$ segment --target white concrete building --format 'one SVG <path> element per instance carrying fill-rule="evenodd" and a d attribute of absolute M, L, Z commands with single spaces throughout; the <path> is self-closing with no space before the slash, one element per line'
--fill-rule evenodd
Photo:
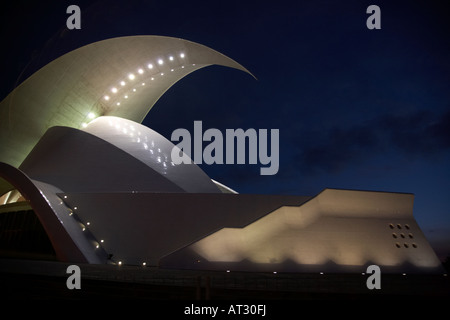
<path fill-rule="evenodd" d="M 315 196 L 295 196 L 239 194 L 211 179 L 195 164 L 174 164 L 169 157 L 174 144 L 140 122 L 163 93 L 184 76 L 206 66 L 217 64 L 249 72 L 235 61 L 207 47 L 181 39 L 151 36 L 137 36 L 110 39 L 94 43 L 68 53 L 50 63 L 21 84 L 0 103 L 0 218 L 32 210 L 42 225 L 58 260 L 78 263 L 148 265 L 170 268 L 291 272 L 360 272 L 373 263 L 390 272 L 442 272 L 442 265 L 413 217 L 413 194 L 327 189 Z M 13 242 L 11 227 L 0 224 L 0 241 Z"/>

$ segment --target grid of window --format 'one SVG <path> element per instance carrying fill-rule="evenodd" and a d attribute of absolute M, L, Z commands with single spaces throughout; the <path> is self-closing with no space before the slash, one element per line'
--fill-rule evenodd
<path fill-rule="evenodd" d="M 406 233 L 405 232 L 401 232 L 400 230 L 410 230 L 410 226 L 407 224 L 401 225 L 403 224 L 396 224 L 390 223 L 388 227 L 392 230 L 399 230 L 400 232 L 393 232 L 391 236 L 395 239 L 414 239 L 414 235 L 410 232 Z M 395 246 L 398 248 L 416 248 L 418 247 L 416 243 L 412 242 L 412 243 L 405 242 L 401 243 L 396 241 Z"/>

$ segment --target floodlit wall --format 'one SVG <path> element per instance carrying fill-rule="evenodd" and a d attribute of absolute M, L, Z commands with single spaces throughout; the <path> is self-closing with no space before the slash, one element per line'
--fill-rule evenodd
<path fill-rule="evenodd" d="M 326 189 L 321 193 L 301 206 L 284 206 L 243 228 L 224 228 L 163 259 L 163 265 L 174 266 L 178 263 L 190 268 L 206 268 L 220 270 L 302 271 L 313 272 L 336 272 L 349 271 L 362 272 L 371 264 L 383 266 L 386 271 L 396 272 L 427 271 L 431 272 L 440 271 L 441 263 L 427 241 L 412 215 L 413 195 L 377 192 Z"/>

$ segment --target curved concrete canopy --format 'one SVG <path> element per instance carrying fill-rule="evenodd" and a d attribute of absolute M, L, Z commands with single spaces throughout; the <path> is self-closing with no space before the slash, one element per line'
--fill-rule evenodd
<path fill-rule="evenodd" d="M 165 91 L 183 77 L 194 71 L 210 65 L 221 65 L 241 70 L 250 74 L 244 67 L 220 53 L 205 46 L 182 39 L 157 36 L 130 36 L 104 40 L 87 45 L 68 53 L 53 61 L 32 75 L 8 95 L 0 104 L 0 161 L 18 167 L 23 160 L 47 129 L 54 126 L 65 126 L 81 128 L 98 116 L 117 116 L 141 123 L 148 112 Z"/>

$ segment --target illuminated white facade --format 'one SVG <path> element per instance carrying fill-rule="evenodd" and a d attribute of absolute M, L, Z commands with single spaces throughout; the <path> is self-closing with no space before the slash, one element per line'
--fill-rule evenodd
<path fill-rule="evenodd" d="M 392 193 L 327 189 L 316 196 L 251 195 L 239 194 L 211 179 L 194 163 L 175 164 L 171 160 L 172 142 L 140 123 L 157 100 L 172 85 L 187 74 L 208 65 L 218 64 L 249 72 L 234 61 L 211 49 L 185 40 L 164 37 L 141 36 L 110 39 L 86 46 L 62 56 L 40 70 L 15 89 L 0 105 L 0 212 L 12 212 L 28 205 L 35 212 L 48 235 L 59 260 L 82 263 L 109 263 L 197 269 L 308 272 L 359 272 L 374 263 L 391 272 L 441 272 L 441 264 L 413 217 L 413 195 Z"/>
<path fill-rule="evenodd" d="M 269 271 L 338 272 L 343 271 L 361 272 L 369 265 L 374 264 L 382 266 L 384 271 L 408 272 L 419 269 L 432 270 L 439 267 L 440 263 L 413 217 L 413 195 L 378 192 L 327 189 L 299 206 L 283 206 L 244 227 L 236 228 L 227 227 L 199 240 L 166 258 L 164 263 L 176 265 L 185 262 L 190 263 L 190 267 L 194 269 L 198 265 L 204 268 L 235 270 L 254 270 L 257 265 L 260 270 Z"/>

